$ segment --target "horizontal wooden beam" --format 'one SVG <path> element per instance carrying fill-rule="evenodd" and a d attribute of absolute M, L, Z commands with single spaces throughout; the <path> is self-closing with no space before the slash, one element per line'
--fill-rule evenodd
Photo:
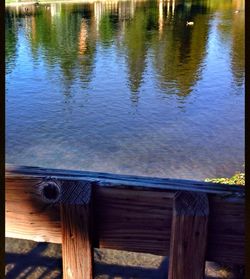
<path fill-rule="evenodd" d="M 93 239 L 95 247 L 99 247 L 139 252 L 144 252 L 161 255 L 169 255 L 169 251 L 173 204 L 173 197 L 177 190 L 188 190 L 198 192 L 208 192 L 210 212 L 208 227 L 208 246 L 206 260 L 239 263 L 244 263 L 244 245 L 245 235 L 244 224 L 245 220 L 244 209 L 244 191 L 243 187 L 223 185 L 219 184 L 191 181 L 116 175 L 74 171 L 49 170 L 45 169 L 8 166 L 6 170 L 6 236 L 11 237 L 58 243 L 62 243 L 60 217 L 60 209 L 58 205 L 45 203 L 39 196 L 38 186 L 44 178 L 49 177 L 60 180 L 91 181 L 93 186 L 94 218 L 94 234 Z"/>
<path fill-rule="evenodd" d="M 193 180 L 177 179 L 149 177 L 130 175 L 125 175 L 115 174 L 96 172 L 53 169 L 34 167 L 17 166 L 9 164 L 6 164 L 6 175 L 12 175 L 10 176 L 18 175 L 22 175 L 32 177 L 54 177 L 58 179 L 67 180 L 86 180 L 98 182 L 99 186 L 117 187 L 118 186 L 130 186 L 142 188 L 155 188 L 158 190 L 182 190 L 202 192 L 214 194 L 224 194 L 228 195 L 236 193 L 238 196 L 241 192 L 244 195 L 245 192 L 243 187 L 239 187 L 235 185 L 227 185 Z"/>

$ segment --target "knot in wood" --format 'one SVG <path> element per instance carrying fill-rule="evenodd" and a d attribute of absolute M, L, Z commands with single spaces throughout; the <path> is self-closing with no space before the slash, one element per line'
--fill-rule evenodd
<path fill-rule="evenodd" d="M 62 191 L 59 182 L 54 179 L 50 178 L 45 178 L 42 182 L 37 185 L 37 189 L 39 197 L 46 203 L 55 203 L 59 201 L 61 197 L 61 193 Z"/>
<path fill-rule="evenodd" d="M 36 185 L 38 197 L 44 202 L 53 204 L 59 202 L 66 204 L 82 204 L 82 205 L 90 203 L 91 193 L 91 182 L 87 181 L 65 180 L 59 180 L 49 177 L 45 177 L 43 181 Z"/>

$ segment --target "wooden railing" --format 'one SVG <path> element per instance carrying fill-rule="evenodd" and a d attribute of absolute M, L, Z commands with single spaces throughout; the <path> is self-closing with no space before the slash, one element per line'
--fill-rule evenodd
<path fill-rule="evenodd" d="M 6 236 L 9 237 L 62 244 L 63 268 L 63 278 L 92 278 L 93 262 L 93 247 L 107 248 L 169 256 L 169 265 L 168 278 L 189 279 L 203 278 L 205 261 L 211 261 L 238 264 L 244 264 L 245 217 L 244 212 L 245 192 L 243 187 L 194 181 L 118 175 L 102 173 L 48 169 L 7 165 L 6 170 Z"/>

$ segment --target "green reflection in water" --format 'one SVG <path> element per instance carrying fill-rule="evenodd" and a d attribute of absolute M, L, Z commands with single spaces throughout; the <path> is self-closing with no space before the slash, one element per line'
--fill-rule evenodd
<path fill-rule="evenodd" d="M 7 66 L 7 73 L 11 71 L 15 64 L 16 55 L 17 49 L 18 38 L 17 37 L 17 23 L 16 16 L 9 13 L 6 13 L 5 20 L 5 59 Z"/>
<path fill-rule="evenodd" d="M 134 173 L 144 175 L 186 177 L 214 177 L 234 172 L 242 164 L 244 143 L 243 134 L 244 54 L 244 2 L 223 0 L 172 1 L 127 1 L 97 2 L 81 4 L 55 4 L 18 6 L 6 8 L 6 38 L 7 98 L 8 102 L 7 125 L 8 138 L 7 145 L 7 155 L 9 162 L 17 162 L 21 164 L 48 165 L 52 167 L 79 168 L 113 172 Z M 186 21 L 194 21 L 193 25 L 187 26 Z M 60 156 L 67 158 L 64 166 Z"/>
<path fill-rule="evenodd" d="M 6 54 L 7 70 L 15 61 L 18 27 L 17 20 L 24 17 L 25 27 L 30 43 L 34 61 L 38 56 L 38 50 L 42 51 L 47 64 L 51 66 L 59 65 L 62 70 L 65 84 L 69 87 L 78 74 L 85 83 L 91 81 L 97 44 L 99 42 L 105 47 L 109 47 L 115 43 L 125 52 L 128 70 L 128 79 L 131 92 L 131 99 L 136 102 L 146 66 L 146 59 L 150 49 L 154 54 L 154 66 L 160 87 L 168 89 L 168 92 L 176 92 L 179 96 L 184 97 L 189 94 L 200 76 L 201 66 L 206 54 L 206 48 L 209 31 L 209 25 L 216 12 L 220 12 L 219 17 L 221 21 L 217 27 L 222 40 L 230 40 L 232 35 L 231 66 L 235 81 L 240 85 L 244 82 L 244 1 L 226 1 L 205 0 L 201 1 L 179 1 L 119 2 L 115 1 L 110 3 L 95 2 L 90 4 L 51 4 L 35 6 L 31 5 L 12 8 L 8 8 L 6 12 Z M 186 26 L 186 21 L 194 21 L 194 26 Z M 232 22 L 232 26 L 223 24 L 224 20 Z M 238 14 L 232 13 L 232 8 L 242 12 Z"/>

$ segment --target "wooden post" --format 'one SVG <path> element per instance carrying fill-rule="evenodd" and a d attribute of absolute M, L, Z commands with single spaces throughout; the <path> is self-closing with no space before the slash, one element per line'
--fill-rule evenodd
<path fill-rule="evenodd" d="M 91 184 L 88 182 L 65 181 L 62 186 L 61 207 L 62 238 L 62 247 L 63 269 L 63 279 L 92 279 L 93 273 L 93 257 L 92 234 L 92 217 Z"/>
<path fill-rule="evenodd" d="M 208 199 L 206 194 L 185 191 L 181 191 L 176 193 L 174 200 L 172 225 L 171 232 L 168 279 L 199 279 L 204 278 L 205 266 L 205 260 L 207 236 L 207 227 L 209 211 Z"/>

